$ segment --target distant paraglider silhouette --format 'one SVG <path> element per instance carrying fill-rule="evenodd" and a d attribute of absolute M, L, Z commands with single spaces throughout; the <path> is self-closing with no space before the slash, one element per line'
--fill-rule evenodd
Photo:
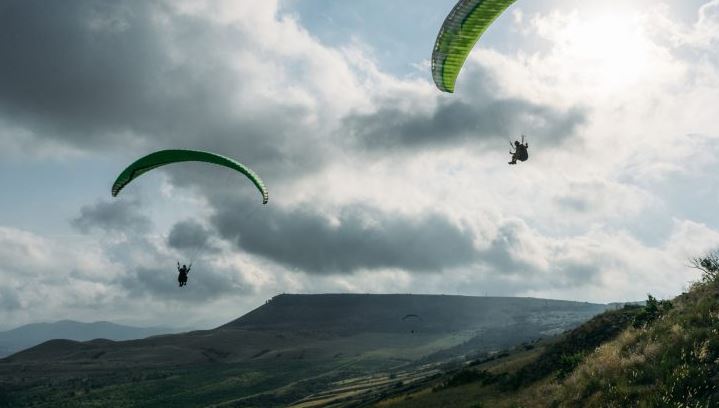
<path fill-rule="evenodd" d="M 416 327 L 418 324 L 417 322 L 423 321 L 423 320 L 419 315 L 415 314 L 406 314 L 401 320 L 404 322 L 409 322 L 412 327 L 410 331 L 410 333 L 414 334 L 415 332 Z"/>

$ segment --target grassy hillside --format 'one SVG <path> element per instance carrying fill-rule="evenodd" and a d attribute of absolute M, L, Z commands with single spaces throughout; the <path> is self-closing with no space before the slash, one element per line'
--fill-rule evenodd
<path fill-rule="evenodd" d="M 719 381 L 719 284 L 714 281 L 695 286 L 690 292 L 676 298 L 673 303 L 674 307 L 659 318 L 647 324 L 629 328 L 613 341 L 603 345 L 585 359 L 553 394 L 554 401 L 561 401 L 560 406 L 620 406 L 624 405 L 706 407 L 719 406 L 719 395 L 716 388 Z"/>
<path fill-rule="evenodd" d="M 691 290 L 671 301 L 657 301 L 651 296 L 645 306 L 630 305 L 618 310 L 605 312 L 557 339 L 526 345 L 491 360 L 476 361 L 458 369 L 449 370 L 418 388 L 388 394 L 376 405 L 386 407 L 609 407 L 719 407 L 719 284 L 714 273 L 710 274 L 701 282 L 694 284 Z"/>

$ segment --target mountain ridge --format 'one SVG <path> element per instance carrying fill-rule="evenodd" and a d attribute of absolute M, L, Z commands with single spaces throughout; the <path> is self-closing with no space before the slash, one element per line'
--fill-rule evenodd
<path fill-rule="evenodd" d="M 99 338 L 106 338 L 114 341 L 137 339 L 158 335 L 177 332 L 177 329 L 161 327 L 138 327 L 118 324 L 107 321 L 83 322 L 67 319 L 51 322 L 42 322 L 26 324 L 12 329 L 0 332 L 0 358 L 10 355 L 14 353 L 43 343 L 55 339 L 64 339 L 78 341 L 87 341 Z"/>

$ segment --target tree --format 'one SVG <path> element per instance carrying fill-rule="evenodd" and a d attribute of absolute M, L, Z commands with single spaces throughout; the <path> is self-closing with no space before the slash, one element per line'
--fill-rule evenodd
<path fill-rule="evenodd" d="M 716 281 L 719 276 L 719 250 L 713 250 L 703 256 L 690 259 L 691 267 L 703 271 L 702 281 L 707 282 L 711 282 Z"/>
<path fill-rule="evenodd" d="M 633 326 L 636 328 L 644 327 L 663 315 L 673 308 L 672 302 L 668 300 L 657 301 L 651 294 L 648 294 L 648 298 L 644 307 L 634 318 Z"/>

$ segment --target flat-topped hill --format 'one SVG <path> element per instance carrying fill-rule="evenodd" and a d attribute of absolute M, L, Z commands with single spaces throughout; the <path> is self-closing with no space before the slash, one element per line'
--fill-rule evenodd
<path fill-rule="evenodd" d="M 382 295 L 368 294 L 337 294 L 297 295 L 283 294 L 275 297 L 262 306 L 219 328 L 224 329 L 237 328 L 253 330 L 325 330 L 349 333 L 364 332 L 405 332 L 410 326 L 430 333 L 507 326 L 529 319 L 539 319 L 542 314 L 548 319 L 562 313 L 569 317 L 575 314 L 592 315 L 606 310 L 606 305 L 577 302 L 528 298 L 395 294 Z"/>

